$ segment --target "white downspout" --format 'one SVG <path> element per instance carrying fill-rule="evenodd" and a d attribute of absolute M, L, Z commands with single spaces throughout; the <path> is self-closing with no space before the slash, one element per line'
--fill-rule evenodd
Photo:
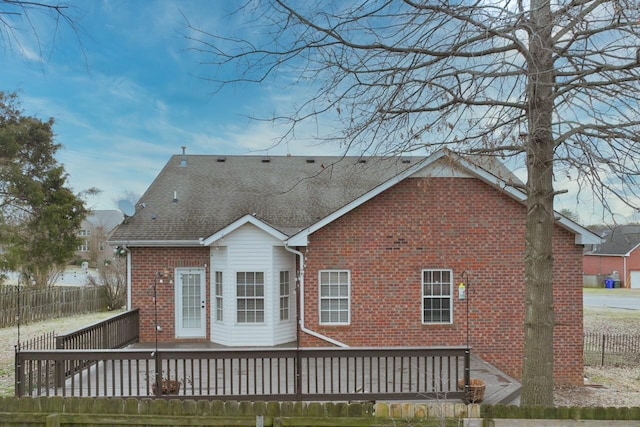
<path fill-rule="evenodd" d="M 123 249 L 125 249 L 127 254 L 127 311 L 132 310 L 132 288 L 131 284 L 132 280 L 131 267 L 132 263 L 131 258 L 131 252 L 126 247 L 126 245 L 123 245 Z"/>
<path fill-rule="evenodd" d="M 339 347 L 347 348 L 349 346 L 341 342 L 306 328 L 305 326 L 304 307 L 305 306 L 304 301 L 305 294 L 304 289 L 304 268 L 305 262 L 303 253 L 288 246 L 285 241 L 285 249 L 290 252 L 296 254 L 299 258 L 299 281 L 300 285 L 299 289 L 300 295 L 300 305 L 298 308 L 300 316 L 299 326 L 301 331 L 315 337 L 328 342 Z"/>

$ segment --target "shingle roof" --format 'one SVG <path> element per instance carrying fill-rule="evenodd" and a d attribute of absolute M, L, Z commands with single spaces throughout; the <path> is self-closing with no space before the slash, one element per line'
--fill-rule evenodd
<path fill-rule="evenodd" d="M 286 157 L 190 155 L 174 155 L 138 202 L 135 214 L 118 227 L 111 238 L 112 241 L 166 241 L 195 240 L 208 237 L 242 216 L 250 213 L 285 234 L 290 235 L 326 216 L 380 184 L 400 173 L 422 159 L 366 157 Z M 186 160 L 186 167 L 180 166 Z"/>
<path fill-rule="evenodd" d="M 632 250 L 640 244 L 640 225 L 619 225 L 612 229 L 607 229 L 602 233 L 603 241 L 601 244 L 596 246 L 590 253 L 596 255 L 626 255 Z"/>
<path fill-rule="evenodd" d="M 123 218 L 123 214 L 117 210 L 92 210 L 84 221 L 82 226 L 85 228 L 89 228 L 85 225 L 88 224 L 95 228 L 101 227 L 104 233 L 108 234 L 110 232 L 119 224 L 120 224 Z"/>
<path fill-rule="evenodd" d="M 126 218 L 116 229 L 109 241 L 113 244 L 127 244 L 132 246 L 163 245 L 175 246 L 201 244 L 200 239 L 206 239 L 222 232 L 232 224 L 242 222 L 249 214 L 263 224 L 289 237 L 296 236 L 302 245 L 305 234 L 351 209 L 382 191 L 394 182 L 410 176 L 435 162 L 443 162 L 440 166 L 466 171 L 523 203 L 526 197 L 518 188 L 523 185 L 497 158 L 481 156 L 460 157 L 444 149 L 425 158 L 393 157 L 302 157 L 280 156 L 273 157 L 253 156 L 173 155 L 139 201 L 134 215 Z M 565 218 L 560 218 L 560 224 L 575 234 L 577 244 L 597 243 L 601 240 L 597 235 Z"/>

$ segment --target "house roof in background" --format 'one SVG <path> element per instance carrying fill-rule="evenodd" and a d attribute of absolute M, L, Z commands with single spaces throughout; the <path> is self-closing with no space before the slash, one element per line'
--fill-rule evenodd
<path fill-rule="evenodd" d="M 591 255 L 607 255 L 622 256 L 627 255 L 639 246 L 640 246 L 640 225 L 619 225 L 612 228 L 604 228 L 600 233 L 603 238 L 603 242 L 599 245 L 596 245 L 591 251 L 586 254 Z"/>
<path fill-rule="evenodd" d="M 84 228 L 102 228 L 105 234 L 109 234 L 114 228 L 122 222 L 123 218 L 123 214 L 117 210 L 94 210 L 84 219 L 82 226 Z"/>

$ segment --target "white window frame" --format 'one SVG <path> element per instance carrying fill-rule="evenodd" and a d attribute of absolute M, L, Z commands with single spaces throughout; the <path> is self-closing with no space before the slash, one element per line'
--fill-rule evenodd
<path fill-rule="evenodd" d="M 265 306 L 266 302 L 265 295 L 265 286 L 266 274 L 262 271 L 236 271 L 236 323 L 241 325 L 264 324 L 266 323 L 266 313 Z M 238 274 L 254 274 L 254 282 L 243 286 L 251 285 L 255 287 L 253 295 L 244 295 L 240 296 L 238 293 L 239 286 L 238 281 Z M 254 313 L 254 320 L 250 321 L 246 320 L 246 313 Z M 246 306 L 241 311 L 240 306 L 240 300 L 246 301 Z M 262 282 L 258 283 L 257 276 L 259 273 L 262 277 Z M 241 312 L 245 314 L 245 320 L 240 320 L 240 316 Z M 257 320 L 259 312 L 261 314 L 262 320 Z M 249 303 L 253 301 L 254 302 L 253 307 L 249 307 Z M 260 285 L 261 289 L 261 295 L 259 289 L 256 285 Z M 262 308 L 258 308 L 260 304 Z"/>
<path fill-rule="evenodd" d="M 223 282 L 224 272 L 217 270 L 219 271 L 214 271 L 214 284 L 215 306 L 215 321 L 221 324 L 224 320 L 224 313 L 223 309 L 224 305 L 223 292 Z"/>
<path fill-rule="evenodd" d="M 290 307 L 291 283 L 290 279 L 291 275 L 289 270 L 281 270 L 279 273 L 279 321 L 285 322 L 290 320 Z M 286 280 L 282 277 L 286 275 Z"/>
<path fill-rule="evenodd" d="M 351 274 L 350 270 L 320 270 L 318 273 L 318 306 L 319 324 L 324 325 L 350 325 L 351 321 Z M 346 285 L 347 289 L 346 295 L 333 295 L 323 296 L 323 286 L 330 286 L 335 285 L 341 286 Z M 340 313 L 346 311 L 347 317 L 346 321 L 323 321 L 323 314 L 327 313 L 336 312 Z M 324 310 L 322 306 L 325 301 L 331 301 L 346 302 L 346 309 L 341 308 Z M 347 273 L 347 283 L 344 284 L 339 281 L 336 283 L 331 283 L 330 281 L 323 283 L 323 276 L 329 279 L 331 279 L 332 274 L 338 274 L 338 279 L 342 273 Z"/>
<path fill-rule="evenodd" d="M 428 325 L 445 324 L 453 324 L 453 270 L 449 269 L 423 269 L 421 272 L 421 314 L 422 324 Z M 433 300 L 438 299 L 444 300 L 448 299 L 449 303 L 449 321 L 434 321 L 425 319 L 425 302 L 428 300 Z M 441 285 L 441 290 L 440 294 L 435 294 L 432 292 L 429 294 L 425 293 L 427 281 L 425 281 L 425 275 L 433 273 L 446 273 L 449 275 L 449 279 L 448 283 L 443 280 L 437 281 L 429 281 L 433 285 Z M 448 295 L 444 292 L 448 286 Z"/>

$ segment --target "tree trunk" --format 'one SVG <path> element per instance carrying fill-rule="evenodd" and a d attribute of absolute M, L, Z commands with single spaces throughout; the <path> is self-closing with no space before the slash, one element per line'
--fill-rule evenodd
<path fill-rule="evenodd" d="M 531 5 L 531 31 L 529 35 L 530 56 L 528 60 L 528 108 L 529 128 L 527 156 L 528 177 L 525 264 L 525 329 L 523 379 L 521 401 L 522 405 L 553 405 L 554 346 L 553 258 L 552 245 L 554 226 L 553 201 L 554 197 L 553 174 L 554 141 L 552 131 L 554 68 L 552 53 L 552 20 L 549 0 L 532 0 Z"/>

